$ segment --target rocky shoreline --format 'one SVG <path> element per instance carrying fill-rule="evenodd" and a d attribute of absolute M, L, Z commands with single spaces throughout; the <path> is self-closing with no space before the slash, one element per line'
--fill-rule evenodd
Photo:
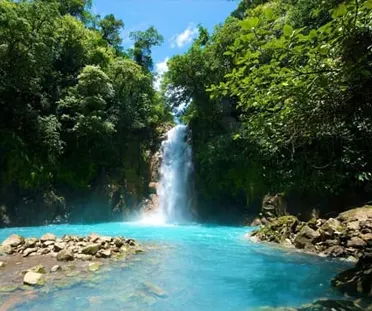
<path fill-rule="evenodd" d="M 101 269 L 101 267 L 107 260 L 119 260 L 138 253 L 143 252 L 143 248 L 133 239 L 126 239 L 122 237 L 100 236 L 94 233 L 86 237 L 66 235 L 61 238 L 56 237 L 54 234 L 48 233 L 38 238 L 25 238 L 17 234 L 13 234 L 3 241 L 0 247 L 0 271 L 2 278 L 0 289 L 1 292 L 10 292 L 23 285 L 32 286 L 42 286 L 46 283 L 61 279 L 61 277 L 65 277 L 76 276 L 82 272 L 95 272 Z"/>
<path fill-rule="evenodd" d="M 356 296 L 360 295 L 372 297 L 372 206 L 366 206 L 349 210 L 340 214 L 336 218 L 322 219 L 313 219 L 307 222 L 298 220 L 295 216 L 290 216 L 272 217 L 257 229 L 247 235 L 250 240 L 256 242 L 264 242 L 275 243 L 287 248 L 297 249 L 308 253 L 315 254 L 324 257 L 330 257 L 357 263 L 356 267 L 344 272 L 337 276 L 332 281 L 332 285 L 344 293 L 349 295 Z"/>

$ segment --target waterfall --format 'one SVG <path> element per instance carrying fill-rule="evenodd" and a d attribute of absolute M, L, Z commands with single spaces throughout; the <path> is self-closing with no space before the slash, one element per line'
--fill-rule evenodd
<path fill-rule="evenodd" d="M 159 200 L 159 204 L 158 208 L 155 212 L 146 215 L 142 218 L 142 222 L 153 224 L 166 224 L 183 223 L 191 220 L 190 205 L 190 178 L 192 167 L 191 148 L 187 141 L 187 135 L 188 127 L 183 124 L 178 124 L 167 132 L 167 137 L 162 143 L 161 147 L 162 159 L 160 167 L 160 179 L 157 188 L 157 193 Z"/>
<path fill-rule="evenodd" d="M 159 199 L 159 211 L 166 223 L 183 222 L 190 219 L 189 200 L 189 179 L 192 168 L 191 153 L 191 149 L 187 141 L 187 126 L 182 124 L 178 124 L 167 133 L 167 138 L 162 144 L 162 150 L 163 156 L 160 171 L 160 179 L 158 191 Z"/>

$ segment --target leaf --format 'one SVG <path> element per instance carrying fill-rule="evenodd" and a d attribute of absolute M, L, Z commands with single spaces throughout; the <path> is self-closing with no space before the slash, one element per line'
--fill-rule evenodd
<path fill-rule="evenodd" d="M 254 28 L 258 25 L 259 21 L 259 18 L 255 17 L 250 18 L 246 19 L 240 23 L 243 29 L 249 30 Z"/>
<path fill-rule="evenodd" d="M 347 14 L 347 8 L 345 4 L 340 4 L 337 8 L 333 10 L 332 14 L 332 18 L 336 19 L 337 18 L 343 16 Z"/>
<path fill-rule="evenodd" d="M 283 29 L 283 31 L 284 35 L 288 37 L 293 33 L 293 29 L 292 26 L 291 26 L 287 24 L 286 24 Z"/>
<path fill-rule="evenodd" d="M 372 0 L 367 0 L 365 4 L 364 5 L 366 8 L 371 9 L 372 9 Z"/>

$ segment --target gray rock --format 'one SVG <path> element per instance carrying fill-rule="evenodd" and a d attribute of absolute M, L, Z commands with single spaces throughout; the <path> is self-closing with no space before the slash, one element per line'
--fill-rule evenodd
<path fill-rule="evenodd" d="M 47 247 L 51 245 L 54 245 L 55 241 L 49 240 L 44 242 L 43 243 L 43 247 Z"/>
<path fill-rule="evenodd" d="M 42 255 L 46 255 L 46 254 L 50 253 L 51 250 L 47 248 L 43 248 L 45 249 L 40 249 L 38 252 L 38 254 Z"/>
<path fill-rule="evenodd" d="M 53 234 L 51 233 L 47 233 L 43 235 L 40 239 L 42 242 L 51 241 L 56 241 L 57 237 Z"/>
<path fill-rule="evenodd" d="M 357 221 L 352 221 L 347 223 L 346 226 L 348 230 L 356 231 L 360 230 L 360 225 L 359 221 L 355 220 Z"/>
<path fill-rule="evenodd" d="M 88 245 L 81 250 L 82 253 L 84 254 L 95 255 L 98 251 L 100 249 L 100 245 L 98 244 L 92 244 Z"/>
<path fill-rule="evenodd" d="M 25 250 L 27 248 L 34 247 L 38 241 L 38 239 L 36 238 L 26 238 L 25 241 L 24 246 Z"/>
<path fill-rule="evenodd" d="M 323 252 L 321 253 L 324 254 L 326 256 L 336 257 L 340 257 L 344 255 L 345 254 L 345 250 L 342 246 L 338 245 L 335 245 L 330 247 Z"/>
<path fill-rule="evenodd" d="M 5 253 L 5 254 L 9 255 L 13 254 L 14 250 L 10 245 L 5 245 L 1 247 L 1 253 Z"/>
<path fill-rule="evenodd" d="M 70 261 L 74 260 L 74 257 L 72 253 L 68 250 L 64 250 L 66 249 L 62 250 L 58 253 L 57 258 L 58 261 Z"/>
<path fill-rule="evenodd" d="M 15 234 L 13 234 L 9 236 L 2 244 L 3 247 L 6 246 L 16 247 L 23 244 L 25 240 L 24 239 L 22 236 Z"/>
<path fill-rule="evenodd" d="M 102 258 L 110 258 L 112 255 L 112 253 L 110 249 L 106 249 L 108 250 L 101 250 L 100 253 Z"/>
<path fill-rule="evenodd" d="M 116 247 L 120 247 L 119 248 L 124 245 L 124 243 L 123 239 L 119 238 L 114 238 L 114 245 L 115 243 Z"/>
<path fill-rule="evenodd" d="M 100 236 L 99 235 L 95 233 L 91 233 L 90 235 L 89 233 L 88 240 L 93 243 L 94 243 L 100 239 Z"/>
<path fill-rule="evenodd" d="M 339 233 L 342 229 L 341 223 L 339 220 L 332 218 L 330 218 L 322 225 L 320 229 L 322 233 L 328 235 L 328 236 L 332 236 L 337 233 Z"/>
<path fill-rule="evenodd" d="M 66 246 L 66 244 L 62 242 L 56 242 L 54 245 L 53 250 L 57 252 L 63 250 Z"/>
<path fill-rule="evenodd" d="M 316 231 L 305 225 L 297 235 L 294 241 L 296 247 L 299 248 L 305 248 L 306 245 L 315 243 L 320 237 L 320 236 L 319 232 Z"/>
<path fill-rule="evenodd" d="M 353 237 L 347 242 L 347 246 L 349 247 L 356 248 L 361 248 L 366 246 L 368 244 L 365 241 L 358 237 Z"/>
<path fill-rule="evenodd" d="M 363 234 L 360 236 L 364 241 L 368 242 L 372 242 L 372 233 L 365 233 L 367 234 Z"/>
<path fill-rule="evenodd" d="M 99 239 L 101 243 L 110 243 L 113 239 L 112 237 L 108 236 L 101 236 L 103 237 L 99 237 L 101 238 Z"/>
<path fill-rule="evenodd" d="M 28 248 L 24 250 L 23 253 L 23 257 L 28 257 L 30 254 L 38 251 L 38 248 Z"/>
<path fill-rule="evenodd" d="M 30 271 L 25 274 L 23 281 L 24 284 L 34 286 L 40 286 L 44 285 L 45 281 L 43 274 Z"/>

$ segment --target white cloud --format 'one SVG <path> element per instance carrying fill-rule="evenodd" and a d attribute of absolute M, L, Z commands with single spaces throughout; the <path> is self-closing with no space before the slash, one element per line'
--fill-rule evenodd
<path fill-rule="evenodd" d="M 155 70 L 157 74 L 157 76 L 154 83 L 154 87 L 156 90 L 160 90 L 160 86 L 162 77 L 164 73 L 168 71 L 168 67 L 167 62 L 169 59 L 169 57 L 167 57 L 163 62 L 159 62 L 155 64 Z"/>
<path fill-rule="evenodd" d="M 188 44 L 197 36 L 198 32 L 198 30 L 196 26 L 192 24 L 189 24 L 189 25 L 183 32 L 176 35 L 171 39 L 171 47 L 173 48 L 177 47 L 180 48 Z"/>

